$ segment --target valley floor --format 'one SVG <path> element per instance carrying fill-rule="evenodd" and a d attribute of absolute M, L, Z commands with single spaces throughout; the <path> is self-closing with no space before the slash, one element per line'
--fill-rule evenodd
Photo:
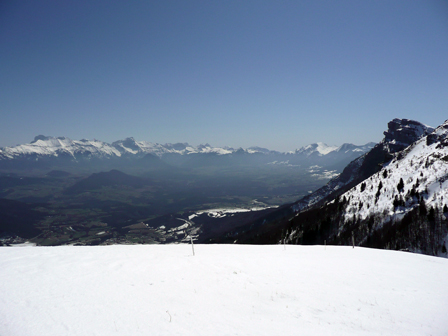
<path fill-rule="evenodd" d="M 448 335 L 448 259 L 403 252 L 334 246 L 311 246 L 195 245 L 195 257 L 189 245 L 119 245 L 87 247 L 64 246 L 56 247 L 0 247 L 0 336 L 123 335 L 426 335 Z"/>

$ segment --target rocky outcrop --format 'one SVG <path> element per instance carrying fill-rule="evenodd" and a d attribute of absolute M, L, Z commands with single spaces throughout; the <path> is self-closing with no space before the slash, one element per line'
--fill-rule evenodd
<path fill-rule="evenodd" d="M 383 141 L 384 146 L 386 146 L 389 153 L 394 153 L 402 150 L 422 137 L 427 135 L 434 131 L 434 128 L 413 120 L 405 119 L 400 119 L 396 118 L 388 123 L 388 130 L 384 132 L 385 137 Z"/>

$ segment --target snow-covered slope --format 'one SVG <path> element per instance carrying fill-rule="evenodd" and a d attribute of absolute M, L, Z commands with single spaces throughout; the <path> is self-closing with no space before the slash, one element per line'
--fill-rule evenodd
<path fill-rule="evenodd" d="M 382 168 L 340 195 L 332 194 L 318 207 L 298 213 L 290 220 L 290 225 L 283 225 L 283 230 L 286 226 L 290 231 L 285 239 L 289 242 L 313 243 L 326 241 L 335 244 L 350 244 L 391 249 L 403 249 L 415 252 L 448 257 L 448 120 L 431 133 L 417 140 L 404 149 L 391 155 L 391 159 L 383 163 Z M 386 139 L 382 144 L 384 148 L 389 148 L 388 154 L 398 146 L 398 140 L 388 147 L 392 140 L 386 132 Z M 368 160 L 369 152 L 364 159 L 363 166 Z M 424 129 L 416 127 L 418 134 Z M 275 234 L 279 238 L 280 227 Z M 406 142 L 400 141 L 402 145 Z"/>
<path fill-rule="evenodd" d="M 0 154 L 5 158 L 12 159 L 16 157 L 22 157 L 28 155 L 51 156 L 56 157 L 62 155 L 67 155 L 73 157 L 77 155 L 87 155 L 100 157 L 115 156 L 120 156 L 120 152 L 112 146 L 106 143 L 96 140 L 85 140 L 85 139 L 77 141 L 64 137 L 49 137 L 40 135 L 35 137 L 34 141 L 28 144 L 19 145 L 12 147 L 0 148 Z"/>
<path fill-rule="evenodd" d="M 337 148 L 334 152 L 338 152 L 338 153 L 342 152 L 346 153 L 351 152 L 365 153 L 372 149 L 376 144 L 377 143 L 371 142 L 370 142 L 365 145 L 359 146 L 354 145 L 349 143 L 345 143 Z"/>
<path fill-rule="evenodd" d="M 300 155 L 310 156 L 314 155 L 323 156 L 331 154 L 344 153 L 346 154 L 351 152 L 360 153 L 360 155 L 368 151 L 376 145 L 372 141 L 364 145 L 358 146 L 353 144 L 347 143 L 342 144 L 344 145 L 338 146 L 330 146 L 321 142 L 308 145 L 296 150 L 294 153 Z"/>
<path fill-rule="evenodd" d="M 229 233 L 229 238 L 240 243 L 253 243 L 257 244 L 285 242 L 291 244 L 320 244 L 327 243 L 344 245 L 353 244 L 362 246 L 411 251 L 420 253 L 448 257 L 448 121 L 435 129 L 411 120 L 403 119 L 394 119 L 385 133 L 385 138 L 368 153 L 351 162 L 338 177 L 332 180 L 325 186 L 290 206 L 280 208 L 277 212 L 248 224 L 234 234 Z"/>
<path fill-rule="evenodd" d="M 196 154 L 200 153 L 204 154 L 209 153 L 214 153 L 222 155 L 232 153 L 234 149 L 212 147 L 208 144 L 202 145 L 195 147 L 191 146 L 187 143 L 165 144 L 152 143 L 143 141 L 137 141 L 133 138 L 127 138 L 124 140 L 120 140 L 112 143 L 112 145 L 122 153 L 131 154 L 153 154 L 160 157 L 166 154 L 177 154 L 181 155 Z"/>
<path fill-rule="evenodd" d="M 320 142 L 316 143 L 314 143 L 303 147 L 295 151 L 296 154 L 303 154 L 308 156 L 311 155 L 315 154 L 320 155 L 326 155 L 338 149 L 338 147 L 336 146 L 328 146 L 327 144 Z"/>
<path fill-rule="evenodd" d="M 381 142 L 376 145 L 369 143 L 365 147 L 361 148 L 349 144 L 345 144 L 337 149 L 336 151 L 359 150 L 361 154 L 367 152 L 366 154 L 360 156 L 347 165 L 341 174 L 329 181 L 326 185 L 309 195 L 296 202 L 293 206 L 294 211 L 297 212 L 311 207 L 323 201 L 332 195 L 347 190 L 346 187 L 350 187 L 362 181 L 380 169 L 381 165 L 391 159 L 395 153 L 404 149 L 419 139 L 431 133 L 434 128 L 409 119 L 399 119 L 397 118 L 388 123 L 388 130 L 384 132 L 385 137 Z"/>
<path fill-rule="evenodd" d="M 167 245 L 123 246 L 101 247 L 32 247 L 0 248 L 0 332 L 1 336 L 130 335 L 324 335 L 447 335 L 448 289 L 444 280 L 448 278 L 448 260 L 444 259 L 401 252 L 334 246 L 278 246 L 195 245 L 195 257 L 189 245 Z"/>
<path fill-rule="evenodd" d="M 367 179 L 361 184 L 342 195 L 348 200 L 345 212 L 346 220 L 354 216 L 364 219 L 368 216 L 379 214 L 386 215 L 385 221 L 390 217 L 402 218 L 404 214 L 419 206 L 422 197 L 427 207 L 442 209 L 448 202 L 448 120 L 432 133 L 414 143 L 403 151 L 377 173 Z"/>

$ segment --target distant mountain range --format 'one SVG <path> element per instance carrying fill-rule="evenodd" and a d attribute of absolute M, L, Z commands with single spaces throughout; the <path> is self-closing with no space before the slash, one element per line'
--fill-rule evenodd
<path fill-rule="evenodd" d="M 296 150 L 292 152 L 281 152 L 259 147 L 250 147 L 246 149 L 240 148 L 236 149 L 229 147 L 214 147 L 208 144 L 202 144 L 196 147 L 192 146 L 187 143 L 164 144 L 152 143 L 144 141 L 137 141 L 131 137 L 121 140 L 116 141 L 111 144 L 97 140 L 72 140 L 66 137 L 55 137 L 39 135 L 35 137 L 32 143 L 0 148 L 0 158 L 5 159 L 10 159 L 22 157 L 28 155 L 37 155 L 42 157 L 51 156 L 70 156 L 74 159 L 84 156 L 97 157 L 102 158 L 113 157 L 132 156 L 141 157 L 147 154 L 152 154 L 161 157 L 168 154 L 188 155 L 195 154 L 208 154 L 227 155 L 236 153 L 259 154 L 273 154 L 314 156 L 323 156 L 338 153 L 362 153 L 371 149 L 376 143 L 369 143 L 365 145 L 359 146 L 348 143 L 339 146 L 329 146 L 321 142 L 308 145 Z"/>
<path fill-rule="evenodd" d="M 340 169 L 353 159 L 370 150 L 376 144 L 370 143 L 360 146 L 347 143 L 339 147 L 318 143 L 309 145 L 292 152 L 280 152 L 258 147 L 251 147 L 246 149 L 226 147 L 214 147 L 208 144 L 195 147 L 187 143 L 161 144 L 142 141 L 137 141 L 133 138 L 128 138 L 116 141 L 111 144 L 97 140 L 72 140 L 66 137 L 54 137 L 39 135 L 31 143 L 8 147 L 0 148 L 0 168 L 15 168 L 19 165 L 33 168 L 44 165 L 50 165 L 57 168 L 58 164 L 70 162 L 87 166 L 102 163 L 110 164 L 113 169 L 114 164 L 136 162 L 149 168 L 165 168 L 161 162 L 174 166 L 227 165 L 257 165 L 261 164 L 282 165 L 301 165 L 306 167 L 314 165 L 324 166 L 329 169 Z"/>
<path fill-rule="evenodd" d="M 343 244 L 411 251 L 448 257 L 448 120 L 435 129 L 412 120 L 404 119 L 394 119 L 389 124 L 384 139 L 367 153 L 351 162 L 341 174 L 313 193 L 290 205 L 286 205 L 257 220 L 226 234 L 217 242 L 259 243 L 325 244 Z"/>

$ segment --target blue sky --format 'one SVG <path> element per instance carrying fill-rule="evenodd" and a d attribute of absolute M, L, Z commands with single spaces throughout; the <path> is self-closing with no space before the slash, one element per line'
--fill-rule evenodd
<path fill-rule="evenodd" d="M 414 119 L 435 127 L 448 118 L 448 2 L 443 0 L 333 1 L 223 1 L 107 1 L 85 0 L 69 1 L 1 1 L 0 9 L 0 147 L 29 142 L 38 134 L 69 137 L 73 139 L 94 138 L 108 142 L 129 137 L 152 142 L 188 142 L 193 145 L 208 142 L 215 146 L 249 147 L 255 145 L 277 150 L 292 150 L 319 140 L 333 146 L 348 142 L 359 144 L 380 140 L 388 122 L 395 117 Z"/>

